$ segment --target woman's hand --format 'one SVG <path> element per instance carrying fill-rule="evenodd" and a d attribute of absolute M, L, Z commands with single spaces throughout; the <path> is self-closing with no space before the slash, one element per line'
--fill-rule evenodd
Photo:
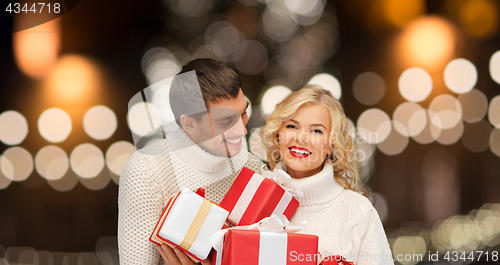
<path fill-rule="evenodd" d="M 160 245 L 162 246 L 157 245 L 156 247 L 167 265 L 191 265 L 195 264 L 183 251 L 177 248 L 172 249 L 168 245 L 164 244 Z M 201 261 L 201 265 L 208 265 L 212 264 L 210 259 L 206 259 L 206 260 Z"/>

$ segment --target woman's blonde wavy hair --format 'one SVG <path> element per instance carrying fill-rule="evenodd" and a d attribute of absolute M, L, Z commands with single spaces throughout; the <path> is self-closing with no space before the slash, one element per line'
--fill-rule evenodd
<path fill-rule="evenodd" d="M 370 195 L 365 188 L 359 175 L 358 164 L 355 155 L 356 147 L 347 131 L 347 119 L 342 106 L 340 102 L 332 96 L 330 92 L 317 85 L 307 85 L 287 96 L 281 103 L 276 105 L 276 109 L 266 120 L 266 124 L 261 130 L 260 134 L 265 144 L 268 161 L 271 171 L 275 168 L 277 162 L 281 160 L 278 141 L 280 131 L 284 122 L 292 118 L 298 109 L 304 105 L 321 105 L 326 107 L 330 115 L 331 125 L 330 141 L 333 146 L 334 153 L 329 158 L 324 159 L 333 166 L 335 179 L 346 188 L 360 193 L 368 197 Z"/>

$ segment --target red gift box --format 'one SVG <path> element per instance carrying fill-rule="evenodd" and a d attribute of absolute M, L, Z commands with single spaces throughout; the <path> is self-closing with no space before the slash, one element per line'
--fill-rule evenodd
<path fill-rule="evenodd" d="M 283 214 L 290 220 L 300 203 L 286 190 L 271 179 L 265 178 L 261 175 L 247 168 L 243 168 L 233 184 L 219 205 L 230 212 L 228 219 L 230 223 L 240 226 L 253 224 L 266 217 L 276 214 Z"/>
<path fill-rule="evenodd" d="M 268 231 L 245 230 L 237 229 L 230 229 L 225 233 L 223 241 L 222 254 L 215 252 L 212 258 L 212 265 L 317 265 L 319 260 L 321 260 L 318 250 L 318 237 L 314 235 Z"/>

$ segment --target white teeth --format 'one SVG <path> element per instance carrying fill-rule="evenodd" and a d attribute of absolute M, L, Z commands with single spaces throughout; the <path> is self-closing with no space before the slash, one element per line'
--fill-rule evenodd
<path fill-rule="evenodd" d="M 236 140 L 232 140 L 226 139 L 227 142 L 234 144 L 238 144 L 241 140 L 241 138 L 240 138 Z"/>
<path fill-rule="evenodd" d="M 300 154 L 305 154 L 310 155 L 311 153 L 312 152 L 308 152 L 304 150 L 294 149 L 296 148 L 290 148 L 292 152 L 294 152 Z"/>

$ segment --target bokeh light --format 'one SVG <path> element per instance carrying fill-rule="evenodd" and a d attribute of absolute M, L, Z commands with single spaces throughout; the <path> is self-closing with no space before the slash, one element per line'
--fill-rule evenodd
<path fill-rule="evenodd" d="M 84 252 L 80 254 L 78 258 L 78 261 L 77 265 L 97 265 L 99 264 L 97 258 L 95 254 L 91 252 Z"/>
<path fill-rule="evenodd" d="M 496 83 L 500 84 L 500 50 L 498 51 L 496 51 L 492 56 L 489 63 L 489 72 L 491 77 Z"/>
<path fill-rule="evenodd" d="M 0 141 L 8 145 L 17 145 L 21 143 L 26 137 L 28 133 L 28 124 L 26 119 L 23 115 L 16 111 L 10 110 L 12 111 L 6 111 L 0 114 Z"/>
<path fill-rule="evenodd" d="M 389 211 L 388 202 L 386 198 L 380 193 L 374 193 L 372 194 L 373 200 L 373 205 L 374 207 L 377 211 L 382 222 L 387 218 Z"/>
<path fill-rule="evenodd" d="M 293 18 L 285 4 L 284 1 L 273 1 L 267 8 L 264 12 L 262 16 L 262 25 L 265 35 L 276 42 L 280 42 L 289 39 L 292 34 L 297 30 L 297 22 Z"/>
<path fill-rule="evenodd" d="M 401 264 L 408 265 L 412 265 L 417 263 L 421 260 L 415 258 L 414 254 L 425 256 L 427 248 L 425 241 L 422 237 L 418 236 L 402 236 L 397 238 L 394 242 L 392 247 L 393 253 L 393 257 L 398 260 Z"/>
<path fill-rule="evenodd" d="M 411 102 L 406 102 L 399 105 L 396 109 L 393 114 L 393 125 L 396 130 L 402 135 L 407 136 L 415 136 L 420 134 L 424 129 L 427 124 L 427 114 L 425 110 L 419 105 L 415 103 Z"/>
<path fill-rule="evenodd" d="M 394 127 L 405 128 L 402 124 L 397 121 L 392 121 L 393 127 L 391 130 L 390 133 L 384 141 L 378 143 L 377 146 L 380 151 L 385 154 L 394 156 L 402 153 L 409 143 L 408 132 L 404 134 L 399 133 Z"/>
<path fill-rule="evenodd" d="M 105 106 L 99 105 L 91 108 L 86 112 L 83 118 L 83 127 L 85 132 L 91 137 L 96 140 L 105 140 L 111 137 L 116 130 L 117 126 L 117 119 L 115 113 L 109 108 Z"/>
<path fill-rule="evenodd" d="M 10 184 L 12 180 L 3 175 L 2 171 L 1 170 L 1 163 L 0 166 L 0 190 L 7 188 Z M 1 157 L 2 157 L 0 154 L 0 164 L 2 160 Z"/>
<path fill-rule="evenodd" d="M 500 129 L 496 128 L 494 128 L 491 133 L 490 137 L 489 138 L 490 149 L 492 153 L 493 153 L 497 156 L 500 157 Z"/>
<path fill-rule="evenodd" d="M 398 81 L 399 92 L 406 100 L 414 102 L 419 102 L 424 100 L 430 95 L 433 86 L 431 76 L 424 70 L 420 68 L 415 68 L 406 69 L 401 75 Z"/>
<path fill-rule="evenodd" d="M 415 140 L 415 141 L 421 144 L 428 144 L 434 142 L 440 134 L 442 130 L 440 127 L 435 125 L 431 122 L 429 122 L 430 119 L 430 113 L 433 111 L 426 110 L 426 119 L 428 122 L 426 122 L 424 129 L 417 135 L 411 137 Z M 440 119 L 437 119 L 437 122 L 440 123 Z"/>
<path fill-rule="evenodd" d="M 455 51 L 455 43 L 456 41 L 454 33 L 455 29 L 449 22 L 439 17 L 431 16 L 422 16 L 410 23 L 405 29 L 400 39 L 399 49 L 400 58 L 408 65 L 422 67 L 429 70 L 439 69 L 443 65 L 452 57 Z"/>
<path fill-rule="evenodd" d="M 463 26 L 467 32 L 473 36 L 480 37 L 486 37 L 496 32 L 498 27 L 499 14 L 498 5 L 496 1 L 486 0 L 469 0 L 464 2 L 459 11 L 459 21 Z"/>
<path fill-rule="evenodd" d="M 267 160 L 267 156 L 266 149 L 265 145 L 260 135 L 261 129 L 262 128 L 255 128 L 257 129 L 253 129 L 250 135 L 249 142 L 249 148 L 250 152 L 257 156 L 259 158 L 263 160 Z"/>
<path fill-rule="evenodd" d="M 100 78 L 96 66 L 86 58 L 79 55 L 74 55 L 70 54 L 62 56 L 49 74 L 46 85 L 47 90 L 51 92 L 50 96 L 65 102 L 80 102 L 83 100 L 92 98 L 99 87 L 100 83 Z"/>
<path fill-rule="evenodd" d="M 460 121 L 453 127 L 448 129 L 442 129 L 439 135 L 436 139 L 436 141 L 444 145 L 450 145 L 455 143 L 462 137 L 464 129 L 464 124 L 462 120 L 458 120 Z"/>
<path fill-rule="evenodd" d="M 352 120 L 348 118 L 346 118 L 346 131 L 349 136 L 350 136 L 352 141 L 354 142 L 356 140 L 357 132 L 356 128 Z"/>
<path fill-rule="evenodd" d="M 151 85 L 173 76 L 180 70 L 180 66 L 174 54 L 167 49 L 162 47 L 155 47 L 148 50 L 142 57 L 141 64 L 143 72 L 147 79 L 149 85 Z"/>
<path fill-rule="evenodd" d="M 361 114 L 357 121 L 358 137 L 372 144 L 380 143 L 384 141 L 388 137 L 391 132 L 391 121 L 389 117 L 386 113 L 379 109 L 368 109 Z"/>
<path fill-rule="evenodd" d="M 98 175 L 92 178 L 79 178 L 79 182 L 85 187 L 90 190 L 94 190 L 95 191 L 104 189 L 109 183 L 111 179 L 110 176 L 109 171 L 105 170 L 102 170 Z"/>
<path fill-rule="evenodd" d="M 375 73 L 371 72 L 366 72 L 361 74 L 356 77 L 353 83 L 352 89 L 354 97 L 361 103 L 365 105 L 373 105 L 378 103 L 382 100 L 385 95 L 386 91 L 386 86 L 384 80 L 380 76 Z"/>
<path fill-rule="evenodd" d="M 259 74 L 263 70 L 267 63 L 268 59 L 268 53 L 266 47 L 259 42 L 254 40 L 246 40 L 239 44 L 236 48 L 233 54 L 234 65 L 238 70 L 247 75 L 254 75 Z"/>
<path fill-rule="evenodd" d="M 70 134 L 72 130 L 72 122 L 70 116 L 63 110 L 59 108 L 51 108 L 44 111 L 40 116 L 38 120 L 38 129 L 41 136 L 46 140 L 53 143 L 58 143 L 63 141 L 67 139 Z"/>
<path fill-rule="evenodd" d="M 393 0 L 384 0 L 382 3 L 382 7 L 384 16 L 390 24 L 397 26 L 403 26 L 407 24 L 424 13 L 426 9 L 424 0 L 409 0 L 405 1 Z"/>
<path fill-rule="evenodd" d="M 129 142 L 125 141 L 119 141 L 114 143 L 110 146 L 106 152 L 106 164 L 108 168 L 113 174 L 120 175 L 124 166 L 130 157 L 136 150 L 134 145 Z"/>
<path fill-rule="evenodd" d="M 329 74 L 325 73 L 321 73 L 314 76 L 309 80 L 308 84 L 313 84 L 321 86 L 322 88 L 327 90 L 331 92 L 333 97 L 337 99 L 340 99 L 342 94 L 341 86 L 339 81 L 333 76 Z"/>
<path fill-rule="evenodd" d="M 497 128 L 500 129 L 500 95 L 495 97 L 494 97 L 491 101 L 489 105 L 488 114 L 488 118 L 490 123 Z"/>
<path fill-rule="evenodd" d="M 48 180 L 47 183 L 55 190 L 61 192 L 66 192 L 71 190 L 78 184 L 79 180 L 78 176 L 72 170 L 68 170 L 66 174 L 60 179 L 56 180 Z"/>
<path fill-rule="evenodd" d="M 463 58 L 459 58 L 452 61 L 446 66 L 444 73 L 444 80 L 447 87 L 453 92 L 459 94 L 466 93 L 472 90 L 475 85 L 476 85 L 478 76 L 476 67 L 469 61 Z"/>
<path fill-rule="evenodd" d="M 487 121 L 483 120 L 476 123 L 469 123 L 465 124 L 462 138 L 462 142 L 467 149 L 473 152 L 482 152 L 488 149 L 489 145 L 489 138 L 492 131 L 492 127 Z"/>
<path fill-rule="evenodd" d="M 25 149 L 21 147 L 17 146 L 6 149 L 0 158 L 0 169 L 3 175 L 12 181 L 24 181 L 30 176 L 33 171 L 34 167 L 33 159 L 30 153 Z"/>
<path fill-rule="evenodd" d="M 436 126 L 442 129 L 449 129 L 456 126 L 457 123 L 462 120 L 462 107 L 460 103 L 457 99 L 450 95 L 446 94 L 442 94 L 434 98 L 431 102 L 429 106 L 430 121 Z"/>
<path fill-rule="evenodd" d="M 245 35 L 233 25 L 226 21 L 216 21 L 209 26 L 205 32 L 205 43 L 206 43 L 219 48 L 225 55 L 228 62 L 233 62 L 233 56 L 231 56 L 241 42 L 245 41 L 246 39 Z"/>
<path fill-rule="evenodd" d="M 14 57 L 20 70 L 30 77 L 39 79 L 44 77 L 56 63 L 60 46 L 61 24 L 61 19 L 54 19 L 52 20 L 37 26 L 12 34 L 13 40 Z"/>
<path fill-rule="evenodd" d="M 288 88 L 284 86 L 273 86 L 266 90 L 262 97 L 261 106 L 263 114 L 268 115 L 272 113 L 275 109 L 277 104 L 279 103 L 286 97 L 293 92 Z"/>
<path fill-rule="evenodd" d="M 39 150 L 35 157 L 35 166 L 38 173 L 43 177 L 48 180 L 57 180 L 62 178 L 67 172 L 69 168 L 69 160 L 66 152 L 59 147 L 52 145 L 47 146 Z"/>
<path fill-rule="evenodd" d="M 89 143 L 83 143 L 74 148 L 70 156 L 70 164 L 72 169 L 79 177 L 84 178 L 93 178 L 97 176 L 101 172 L 103 168 L 105 163 L 102 151 L 94 145 Z"/>
<path fill-rule="evenodd" d="M 151 132 L 155 129 L 154 125 L 161 125 L 161 118 L 160 113 L 156 106 L 148 102 L 137 102 L 130 108 L 127 115 L 127 119 L 129 127 L 133 133 L 139 136 L 143 136 Z M 152 120 L 153 124 L 150 124 Z"/>
<path fill-rule="evenodd" d="M 486 96 L 480 90 L 474 89 L 469 92 L 461 94 L 457 98 L 461 105 L 463 110 L 462 119 L 467 122 L 474 123 L 482 120 L 485 116 L 487 112 L 488 106 L 488 101 Z"/>

